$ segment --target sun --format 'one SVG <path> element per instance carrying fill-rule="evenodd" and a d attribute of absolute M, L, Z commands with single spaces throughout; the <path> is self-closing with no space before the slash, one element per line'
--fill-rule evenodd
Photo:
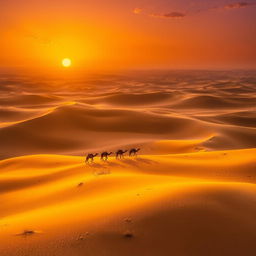
<path fill-rule="evenodd" d="M 72 60 L 68 58 L 64 58 L 62 61 L 62 65 L 65 67 L 70 67 L 72 63 L 71 61 Z"/>

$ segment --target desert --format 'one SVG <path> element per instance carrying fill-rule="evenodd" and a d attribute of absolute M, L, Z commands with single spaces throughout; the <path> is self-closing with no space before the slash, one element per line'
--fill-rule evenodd
<path fill-rule="evenodd" d="M 1 256 L 90 255 L 125 255 L 173 255 L 177 256 L 204 255 L 255 255 L 256 224 L 255 220 L 256 212 L 256 127 L 256 80 L 255 71 L 133 71 L 116 74 L 99 74 L 61 79 L 44 79 L 43 85 L 37 76 L 2 74 L 0 82 L 0 160 L 0 246 Z M 106 161 L 101 160 L 98 154 L 90 164 L 85 162 L 86 155 L 104 152 L 113 152 Z M 118 149 L 127 150 L 141 148 L 137 155 L 129 157 L 127 151 L 121 159 L 116 159 L 115 153 Z"/>

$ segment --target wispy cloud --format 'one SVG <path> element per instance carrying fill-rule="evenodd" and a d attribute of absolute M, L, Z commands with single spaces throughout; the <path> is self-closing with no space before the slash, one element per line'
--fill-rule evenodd
<path fill-rule="evenodd" d="M 247 6 L 253 5 L 253 3 L 245 2 L 236 2 L 238 3 L 233 3 L 225 5 L 224 8 L 225 9 L 235 9 L 249 7 Z"/>
<path fill-rule="evenodd" d="M 134 14 L 139 14 L 143 13 L 148 16 L 152 17 L 168 19 L 182 19 L 186 17 L 191 15 L 195 15 L 200 13 L 209 11 L 226 10 L 226 11 L 234 9 L 246 8 L 251 6 L 256 5 L 256 2 L 251 2 L 247 1 L 249 2 L 235 2 L 220 6 L 211 7 L 197 10 L 197 11 L 193 10 L 185 12 L 173 10 L 173 11 L 158 13 L 153 12 L 146 9 L 138 8 L 134 8 L 133 11 Z"/>
<path fill-rule="evenodd" d="M 180 12 L 178 12 L 174 11 L 176 12 L 172 12 L 161 14 L 150 14 L 150 16 L 159 18 L 174 19 L 180 19 L 185 17 L 186 15 L 187 14 Z"/>

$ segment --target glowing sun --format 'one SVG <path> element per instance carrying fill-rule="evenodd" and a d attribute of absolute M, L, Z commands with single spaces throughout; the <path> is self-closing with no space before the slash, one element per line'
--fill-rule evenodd
<path fill-rule="evenodd" d="M 70 67 L 72 63 L 70 59 L 68 58 L 64 58 L 62 61 L 62 65 L 65 67 Z"/>

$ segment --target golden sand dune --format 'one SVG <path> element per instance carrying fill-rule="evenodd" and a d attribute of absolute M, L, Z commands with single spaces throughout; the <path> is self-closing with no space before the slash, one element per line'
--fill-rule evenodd
<path fill-rule="evenodd" d="M 82 255 L 97 256 L 166 256 L 217 256 L 254 256 L 256 249 L 256 203 L 256 158 L 255 73 L 247 71 L 227 72 L 171 71 L 141 72 L 112 75 L 93 75 L 80 78 L 45 79 L 5 74 L 0 79 L 0 218 L 0 256 L 78 256 Z M 118 161 L 112 154 L 108 161 L 103 161 L 96 157 L 94 163 L 85 164 L 85 154 L 131 148 L 140 148 L 139 157 L 127 157 Z"/>
<path fill-rule="evenodd" d="M 0 99 L 0 105 L 5 106 L 27 106 L 25 107 L 33 106 L 35 109 L 35 106 L 43 106 L 40 104 L 52 104 L 60 101 L 62 100 L 55 96 L 43 95 L 31 94 L 23 95 L 18 95 L 1 98 Z"/>
<path fill-rule="evenodd" d="M 116 141 L 120 143 L 120 133 L 125 134 L 126 141 L 121 144 L 132 143 L 132 138 L 150 138 L 161 135 L 169 135 L 175 138 L 186 138 L 193 137 L 196 132 L 200 132 L 200 137 L 210 133 L 205 129 L 203 124 L 200 125 L 195 121 L 181 117 L 162 116 L 150 113 L 131 110 L 109 109 L 89 108 L 83 105 L 75 104 L 77 105 L 64 106 L 59 107 L 45 115 L 14 124 L 11 126 L 5 127 L 0 130 L 0 138 L 7 147 L 2 149 L 1 155 L 10 156 L 35 153 L 47 153 L 71 152 L 75 147 L 76 149 L 83 148 L 82 154 L 85 149 L 93 149 L 101 146 L 105 146 Z M 94 138 L 98 132 L 97 139 Z M 22 145 L 26 145 L 25 149 Z M 95 134 L 93 137 L 91 133 Z"/>
<path fill-rule="evenodd" d="M 22 108 L 22 109 L 14 107 L 5 107 L 7 108 L 2 107 L 0 110 L 0 118 L 1 124 L 5 122 L 5 123 L 10 122 L 16 122 L 24 120 L 29 118 L 33 118 L 38 112 L 37 110 L 29 109 Z"/>
<path fill-rule="evenodd" d="M 256 127 L 256 111 L 252 110 L 253 111 L 242 111 L 229 113 L 225 114 L 209 116 L 205 116 L 201 117 L 201 120 L 209 121 L 214 122 L 221 124 L 227 124 L 240 126 L 245 127 Z"/>
<path fill-rule="evenodd" d="M 214 108 L 218 109 L 221 108 L 227 108 L 227 109 L 231 108 L 235 108 L 251 107 L 255 107 L 255 98 L 251 98 L 245 97 L 247 98 L 225 97 L 210 96 L 204 95 L 199 95 L 201 96 L 196 96 L 185 100 L 176 105 L 176 107 L 192 109 L 195 108 L 207 108 L 205 109 Z"/>
<path fill-rule="evenodd" d="M 136 74 L 131 73 L 121 76 L 112 76 L 108 75 L 67 80 L 44 80 L 44 84 L 35 78 L 15 77 L 11 79 L 7 77 L 2 77 L 0 90 L 3 92 L 0 99 L 0 139 L 5 146 L 0 148 L 0 159 L 23 155 L 52 153 L 56 154 L 81 155 L 88 151 L 97 151 L 101 149 L 110 149 L 121 146 L 141 144 L 161 140 L 179 140 L 212 138 L 205 145 L 207 149 L 212 150 L 247 148 L 255 147 L 255 108 L 256 102 L 254 73 L 210 72 L 143 72 Z"/>
<path fill-rule="evenodd" d="M 98 97 L 94 99 L 91 99 L 89 102 L 93 103 L 108 104 L 116 106 L 143 106 L 148 105 L 152 106 L 157 105 L 161 105 L 171 102 L 169 101 L 174 101 L 175 99 L 179 99 L 179 96 L 181 96 L 181 92 L 170 92 L 162 93 L 159 92 L 155 93 L 125 93 L 119 94 L 121 93 L 115 93 L 111 95 Z"/>
<path fill-rule="evenodd" d="M 0 164 L 1 204 L 0 208 L 1 218 L 0 223 L 1 255 L 7 256 L 18 255 L 121 255 L 144 255 L 218 255 L 219 251 L 228 255 L 254 255 L 256 234 L 255 227 L 256 200 L 255 149 L 243 150 L 206 152 L 166 155 L 144 155 L 137 158 L 126 158 L 119 161 L 112 158 L 106 163 L 97 159 L 94 164 L 84 164 L 84 158 L 53 155 L 38 155 L 2 160 Z M 235 241 L 236 247 L 232 246 Z"/>

